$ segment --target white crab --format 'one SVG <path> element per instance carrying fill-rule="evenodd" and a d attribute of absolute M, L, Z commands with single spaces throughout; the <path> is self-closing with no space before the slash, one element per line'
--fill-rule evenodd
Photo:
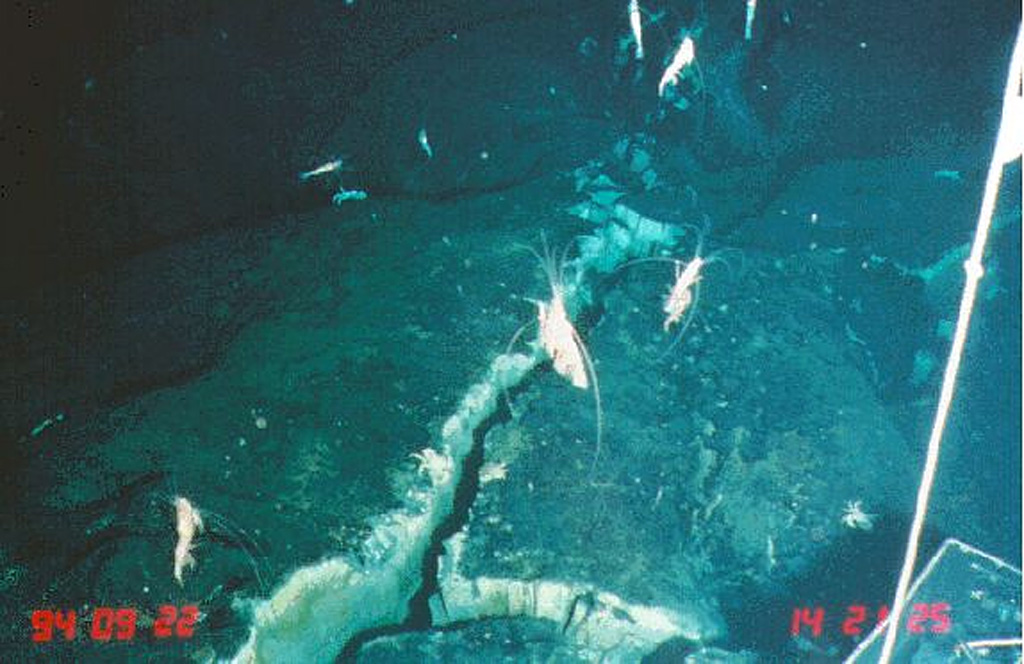
<path fill-rule="evenodd" d="M 434 486 L 439 486 L 447 482 L 452 474 L 454 466 L 454 461 L 452 457 L 438 452 L 432 448 L 428 447 L 419 452 L 409 455 L 418 462 L 418 472 L 427 475 Z"/>
<path fill-rule="evenodd" d="M 481 485 L 496 481 L 507 479 L 507 464 L 504 462 L 487 462 L 482 465 L 479 472 L 479 481 Z"/>
<path fill-rule="evenodd" d="M 872 530 L 874 520 L 877 515 L 863 512 L 862 501 L 857 500 L 855 501 L 847 501 L 845 505 L 841 519 L 842 524 L 850 528 L 868 531 Z"/>

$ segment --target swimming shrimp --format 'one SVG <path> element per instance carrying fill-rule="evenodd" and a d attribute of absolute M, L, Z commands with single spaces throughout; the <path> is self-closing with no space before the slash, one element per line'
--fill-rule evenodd
<path fill-rule="evenodd" d="M 641 12 L 638 0 L 630 0 L 628 10 L 631 29 L 636 48 L 635 53 L 636 60 L 642 60 L 644 56 L 643 40 L 641 18 Z"/>
<path fill-rule="evenodd" d="M 173 575 L 179 586 L 183 586 L 183 574 L 186 569 L 193 567 L 197 564 L 192 552 L 195 547 L 195 540 L 198 535 L 205 533 L 207 540 L 234 548 L 240 549 L 250 567 L 261 592 L 268 590 L 256 555 L 262 560 L 266 557 L 260 546 L 247 532 L 216 513 L 196 508 L 187 498 L 177 495 L 171 501 L 175 509 L 176 529 L 178 537 L 173 556 Z"/>
<path fill-rule="evenodd" d="M 701 278 L 701 269 L 707 261 L 698 254 L 683 267 L 682 261 L 675 261 L 675 280 L 669 291 L 663 306 L 663 312 L 667 314 L 663 324 L 663 331 L 668 332 L 671 326 L 679 322 L 696 298 L 696 290 Z M 692 314 L 684 324 L 684 330 L 692 319 Z"/>
<path fill-rule="evenodd" d="M 704 270 L 709 263 L 723 260 L 718 252 L 710 256 L 702 256 L 704 241 L 710 223 L 706 221 L 703 229 L 698 232 L 698 244 L 691 259 L 687 261 L 671 257 L 652 257 L 642 258 L 627 262 L 620 269 L 639 263 L 650 262 L 670 262 L 674 267 L 674 281 L 670 286 L 662 305 L 662 311 L 665 315 L 661 329 L 667 334 L 674 325 L 681 324 L 669 346 L 658 358 L 663 358 L 671 352 L 680 341 L 695 317 L 700 294 L 700 287 Z"/>
<path fill-rule="evenodd" d="M 174 552 L 173 565 L 173 575 L 179 586 L 183 586 L 183 570 L 195 566 L 196 562 L 191 553 L 193 546 L 193 540 L 196 535 L 203 532 L 204 526 L 202 518 L 198 510 L 185 498 L 177 495 L 174 500 L 176 515 L 176 529 L 178 537 Z"/>

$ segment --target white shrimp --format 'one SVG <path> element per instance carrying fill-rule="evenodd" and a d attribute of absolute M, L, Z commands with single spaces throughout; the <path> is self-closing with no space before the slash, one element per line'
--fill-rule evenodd
<path fill-rule="evenodd" d="M 688 261 L 670 257 L 650 257 L 633 260 L 626 263 L 620 269 L 639 263 L 654 262 L 671 262 L 674 267 L 674 280 L 668 291 L 663 302 L 662 311 L 665 315 L 662 325 L 663 331 L 667 333 L 676 323 L 681 325 L 669 346 L 658 358 L 661 359 L 668 355 L 680 341 L 694 318 L 699 300 L 701 282 L 704 270 L 709 263 L 723 260 L 719 252 L 707 257 L 702 255 L 704 240 L 708 227 L 707 221 L 703 230 L 698 231 L 699 237 L 697 247 L 692 258 Z"/>
<path fill-rule="evenodd" d="M 218 541 L 222 544 L 240 549 L 255 578 L 261 592 L 267 592 L 265 577 L 270 568 L 261 569 L 261 561 L 266 561 L 266 555 L 256 541 L 246 531 L 215 512 L 205 510 L 201 511 L 186 498 L 176 494 L 170 501 L 175 510 L 176 531 L 178 537 L 173 556 L 173 575 L 178 585 L 183 586 L 184 570 L 195 567 L 196 561 L 192 553 L 195 547 L 195 541 L 198 535 L 205 534 L 209 541 Z"/>
<path fill-rule="evenodd" d="M 585 390 L 589 387 L 587 364 L 584 359 L 586 351 L 578 334 L 568 317 L 565 307 L 563 294 L 555 291 L 550 302 L 537 301 L 539 330 L 538 337 L 541 346 L 551 358 L 556 372 L 570 381 L 574 387 Z"/>
<path fill-rule="evenodd" d="M 637 60 L 643 59 L 644 55 L 641 15 L 638 0 L 630 0 L 628 10 L 631 30 L 636 47 L 635 56 Z"/>
<path fill-rule="evenodd" d="M 691 66 L 695 64 L 696 60 L 694 40 L 687 34 L 682 40 L 675 53 L 672 60 L 663 73 L 658 85 L 658 97 L 664 97 L 667 86 L 680 84 L 680 76 L 685 76 Z"/>
<path fill-rule="evenodd" d="M 701 278 L 701 269 L 706 263 L 705 259 L 698 254 L 683 267 L 682 261 L 675 261 L 675 280 L 664 302 L 663 311 L 667 315 L 663 323 L 663 331 L 668 332 L 672 325 L 678 323 L 694 301 L 696 297 L 694 293 Z M 688 317 L 685 327 L 692 317 Z"/>
<path fill-rule="evenodd" d="M 593 386 L 596 415 L 596 445 L 591 472 L 595 469 L 601 452 L 602 436 L 602 412 L 599 387 L 593 363 L 582 339 L 570 320 L 565 303 L 564 268 L 566 255 L 570 245 L 563 251 L 560 261 L 553 256 L 547 244 L 546 237 L 542 234 L 543 256 L 531 247 L 526 247 L 538 260 L 546 275 L 551 293 L 550 301 L 535 301 L 537 307 L 538 343 L 551 359 L 554 370 L 577 388 L 586 390 Z M 529 324 L 524 324 L 513 336 L 506 350 L 507 354 Z"/>
<path fill-rule="evenodd" d="M 204 526 L 202 518 L 198 510 L 185 498 L 177 495 L 174 499 L 176 515 L 176 529 L 178 537 L 174 552 L 173 569 L 174 577 L 179 586 L 183 586 L 183 569 L 195 566 L 196 562 L 191 553 L 193 546 L 193 540 L 196 534 L 203 532 Z"/>

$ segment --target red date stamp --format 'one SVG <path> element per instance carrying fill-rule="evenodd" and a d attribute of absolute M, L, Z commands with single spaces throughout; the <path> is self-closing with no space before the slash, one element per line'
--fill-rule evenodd
<path fill-rule="evenodd" d="M 909 634 L 919 634 L 930 633 L 939 634 L 948 632 L 951 628 L 950 603 L 916 603 L 907 608 L 906 629 Z M 844 636 L 857 637 L 872 629 L 888 617 L 889 608 L 884 605 L 873 611 L 864 605 L 849 605 L 837 626 Z M 826 626 L 826 613 L 822 607 L 796 607 L 792 613 L 790 623 L 790 636 L 810 635 L 814 638 L 822 635 Z"/>
<path fill-rule="evenodd" d="M 155 618 L 140 621 L 135 608 L 100 606 L 80 616 L 74 609 L 64 610 L 38 609 L 31 613 L 32 641 L 38 643 L 48 643 L 56 638 L 71 641 L 78 637 L 80 629 L 91 640 L 99 642 L 133 640 L 141 629 L 150 628 L 153 637 L 157 639 L 190 639 L 193 635 L 195 626 L 200 614 L 197 605 L 186 605 L 179 608 L 173 605 L 160 605 Z"/>

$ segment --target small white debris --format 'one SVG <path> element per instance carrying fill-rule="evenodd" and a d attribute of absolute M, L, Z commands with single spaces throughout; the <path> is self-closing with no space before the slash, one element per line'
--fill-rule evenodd
<path fill-rule="evenodd" d="M 427 133 L 425 128 L 421 128 L 416 136 L 419 144 L 429 159 L 432 159 L 433 155 L 433 151 L 428 138 Z"/>
<path fill-rule="evenodd" d="M 596 52 L 598 45 L 597 39 L 587 35 L 580 43 L 577 49 L 579 54 L 585 57 L 589 57 Z"/>
<path fill-rule="evenodd" d="M 652 169 L 646 169 L 641 175 L 641 181 L 646 191 L 649 191 L 657 185 L 658 177 L 656 172 Z"/>

